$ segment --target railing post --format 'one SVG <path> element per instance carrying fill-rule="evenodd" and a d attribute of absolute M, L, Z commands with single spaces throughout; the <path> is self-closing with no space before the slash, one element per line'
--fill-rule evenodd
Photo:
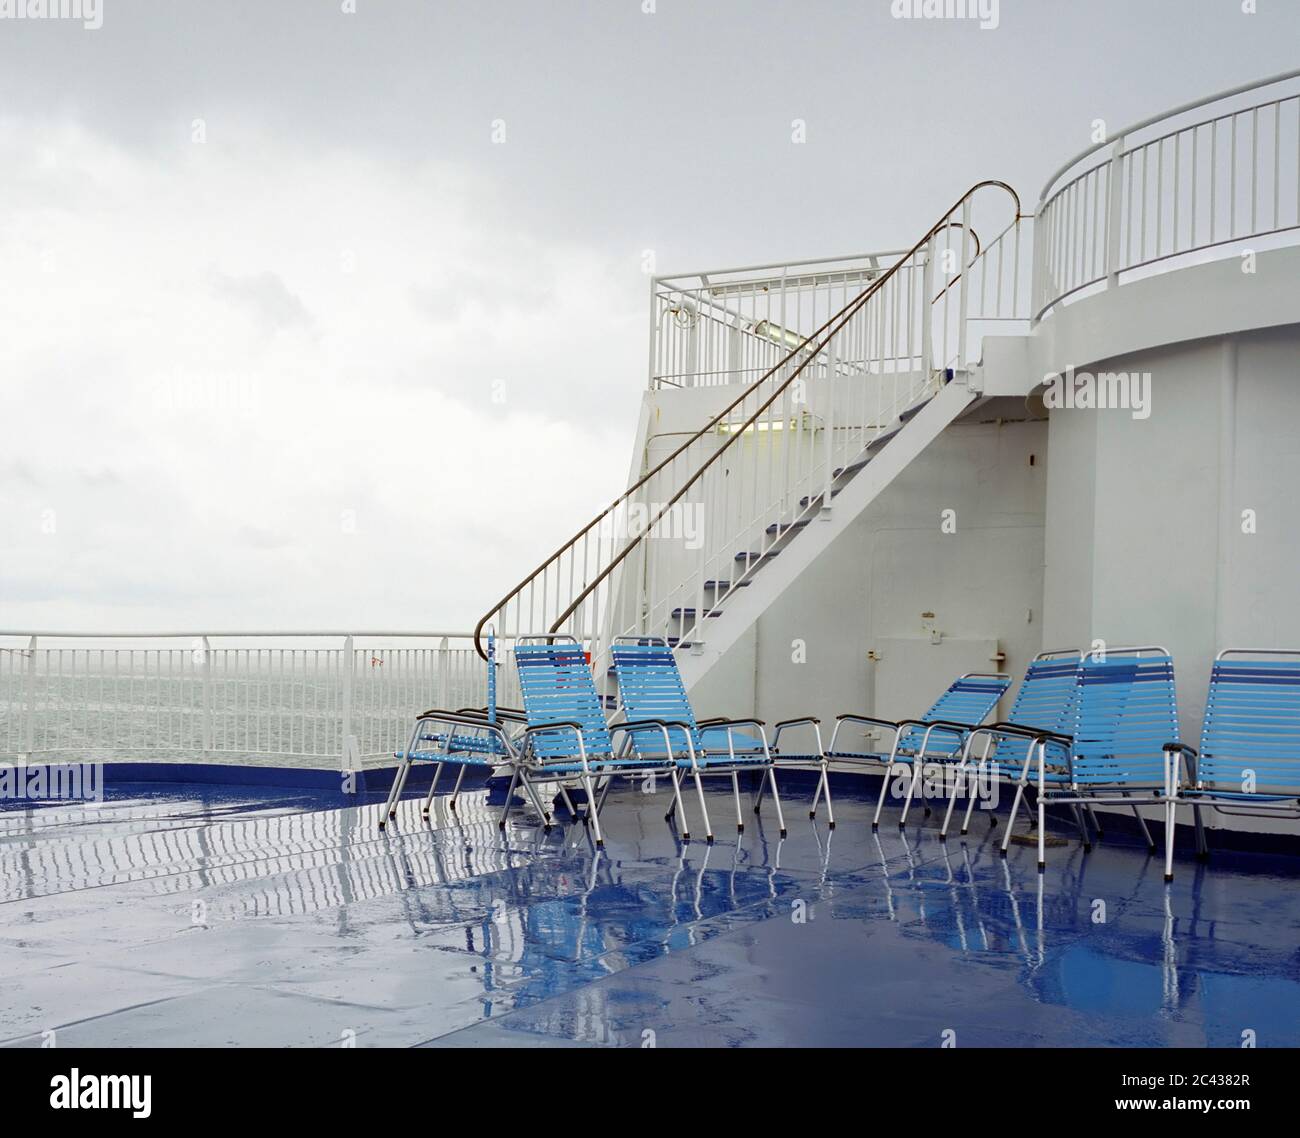
<path fill-rule="evenodd" d="M 29 638 L 27 664 L 26 701 L 24 724 L 24 751 L 29 761 L 34 750 L 35 706 L 37 637 L 34 635 Z"/>
<path fill-rule="evenodd" d="M 438 707 L 445 708 L 450 707 L 449 690 L 449 640 L 446 636 L 439 641 L 438 654 Z"/>
<path fill-rule="evenodd" d="M 650 281 L 648 367 L 649 371 L 648 380 L 648 389 L 654 391 L 657 361 L 658 322 L 656 309 L 657 305 L 657 287 L 659 278 L 652 274 Z"/>
<path fill-rule="evenodd" d="M 823 420 L 825 436 L 824 456 L 825 466 L 821 508 L 819 517 L 826 522 L 830 520 L 832 505 L 832 490 L 834 459 L 833 443 L 835 410 L 834 391 L 835 360 L 833 346 L 828 342 L 827 349 Z"/>
<path fill-rule="evenodd" d="M 960 296 L 958 308 L 958 337 L 957 354 L 954 364 L 956 369 L 964 368 L 966 362 L 967 340 L 967 315 L 969 308 L 969 288 L 973 270 L 969 255 L 970 217 L 970 196 L 963 199 L 962 210 L 962 232 L 960 274 Z"/>
<path fill-rule="evenodd" d="M 1107 288 L 1116 287 L 1119 282 L 1121 247 L 1121 224 L 1123 204 L 1123 151 L 1125 139 L 1122 135 L 1114 141 L 1108 172 L 1107 239 L 1107 253 L 1106 270 Z M 1064 203 L 1064 196 L 1058 196 L 1058 201 Z"/>
<path fill-rule="evenodd" d="M 353 715 L 354 637 L 349 635 L 345 637 L 342 656 L 341 731 L 341 763 L 346 770 L 347 760 L 354 750 Z"/>
<path fill-rule="evenodd" d="M 212 682 L 212 665 L 210 639 L 205 635 L 201 640 L 201 665 L 202 669 L 201 692 L 202 709 L 201 726 L 201 741 L 204 758 L 209 758 L 214 746 Z"/>
<path fill-rule="evenodd" d="M 936 235 L 932 236 L 923 251 L 924 260 L 922 282 L 921 312 L 922 334 L 922 361 L 923 381 L 927 388 L 932 377 L 933 323 L 932 300 L 934 281 L 934 268 Z"/>

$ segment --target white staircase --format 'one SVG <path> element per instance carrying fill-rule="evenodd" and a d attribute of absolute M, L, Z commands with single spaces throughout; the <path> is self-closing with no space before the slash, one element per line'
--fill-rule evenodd
<path fill-rule="evenodd" d="M 764 613 L 933 440 L 980 398 L 969 388 L 964 375 L 947 384 L 874 449 L 859 468 L 846 470 L 835 483 L 830 508 L 819 510 L 813 519 L 799 524 L 798 530 L 787 530 L 788 538 L 772 548 L 782 556 L 768 556 L 755 564 L 763 569 L 750 575 L 748 587 L 734 590 L 724 603 L 717 605 L 708 621 L 694 621 L 691 643 L 678 654 L 679 667 L 688 690 L 719 662 Z"/>
<path fill-rule="evenodd" d="M 701 273 L 699 287 L 657 290 L 652 346 L 671 362 L 660 382 L 675 388 L 712 387 L 718 390 L 667 395 L 685 409 L 683 429 L 660 432 L 654 441 L 670 450 L 650 459 L 628 490 L 508 593 L 480 622 L 476 638 L 491 625 L 508 646 L 523 636 L 570 635 L 589 647 L 594 669 L 613 701 L 608 648 L 619 637 L 662 637 L 675 647 L 687 684 L 697 682 L 824 550 L 976 396 L 967 378 L 983 322 L 1017 319 L 1030 274 L 1022 262 L 1020 201 L 1004 183 L 986 182 L 971 189 L 908 251 L 862 258 L 857 268 L 816 268 L 758 282 L 725 280 Z M 993 241 L 983 241 L 973 221 L 977 200 L 1004 215 Z"/>

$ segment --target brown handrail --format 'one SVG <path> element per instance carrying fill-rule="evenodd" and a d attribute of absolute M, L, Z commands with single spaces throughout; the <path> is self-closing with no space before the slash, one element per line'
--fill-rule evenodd
<path fill-rule="evenodd" d="M 656 515 L 578 595 L 550 626 L 552 634 L 632 551 L 657 522 L 786 389 L 839 331 L 900 268 L 909 261 L 939 231 L 954 224 L 950 219 L 960 205 L 984 187 L 998 187 L 1009 193 L 1015 204 L 1015 219 L 1022 217 L 1020 198 L 1012 186 L 999 180 L 984 180 L 975 184 L 963 194 L 930 230 L 851 302 L 825 322 L 671 453 L 645 474 L 517 584 L 481 618 L 474 630 L 475 647 L 482 658 L 487 659 L 481 643 L 481 629 L 530 581 L 542 574 L 584 535 L 599 525 L 604 518 L 643 487 L 647 482 L 714 428 L 761 384 L 769 379 L 799 353 L 809 354 L 753 413 L 686 481 Z M 809 353 L 808 346 L 838 320 L 836 327 Z"/>

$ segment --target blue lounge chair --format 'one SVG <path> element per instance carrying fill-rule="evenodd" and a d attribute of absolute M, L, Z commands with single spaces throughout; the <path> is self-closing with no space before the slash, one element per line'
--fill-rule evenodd
<path fill-rule="evenodd" d="M 588 799 L 584 820 L 593 827 L 597 845 L 604 846 L 599 819 L 600 806 L 614 778 L 668 773 L 674 768 L 666 755 L 639 754 L 635 747 L 616 747 L 615 738 L 636 740 L 646 733 L 667 741 L 671 730 L 685 725 L 658 718 L 607 725 L 586 654 L 574 639 L 549 635 L 543 638 L 522 638 L 514 652 L 528 724 L 523 733 L 509 795 L 517 780 L 536 803 L 536 784 L 547 782 L 580 782 Z M 683 813 L 677 788 L 674 782 L 675 808 Z M 604 792 L 597 798 L 597 784 L 604 782 Z"/>
<path fill-rule="evenodd" d="M 840 764 L 881 765 L 885 770 L 871 829 L 877 829 L 891 774 L 896 766 L 911 767 L 912 774 L 899 823 L 900 828 L 905 827 L 907 815 L 926 762 L 959 762 L 970 730 L 984 720 L 1010 686 L 1011 677 L 1002 673 L 968 673 L 959 677 L 926 712 L 923 718 L 892 721 L 856 714 L 838 715 L 827 757 Z M 863 725 L 881 728 L 893 734 L 889 754 L 848 751 L 839 747 L 839 737 L 846 724 Z"/>
<path fill-rule="evenodd" d="M 1070 731 L 1050 736 L 1042 733 L 1036 745 L 1038 808 L 1038 869 L 1045 869 L 1045 813 L 1048 803 L 1089 807 L 1105 803 L 1131 806 L 1152 852 L 1156 847 L 1138 806 L 1167 804 L 1165 737 L 1177 737 L 1177 716 L 1173 659 L 1165 648 L 1156 647 L 1114 648 L 1084 657 L 1080 665 Z M 1081 813 L 1075 814 L 1087 846 L 1087 823 Z"/>
<path fill-rule="evenodd" d="M 497 667 L 495 634 L 489 630 L 487 642 L 487 704 L 482 708 L 462 708 L 455 712 L 431 709 L 418 714 L 407 749 L 395 753 L 399 763 L 378 827 L 384 829 L 388 820 L 396 816 L 396 808 L 415 762 L 434 762 L 436 766 L 422 809 L 423 817 L 428 818 L 443 767 L 448 765 L 458 767 L 458 774 L 450 799 L 450 807 L 454 812 L 466 770 L 477 769 L 489 772 L 515 758 L 509 742 L 527 719 L 522 711 L 497 706 Z M 490 730 L 489 723 L 500 727 L 499 731 Z"/>
<path fill-rule="evenodd" d="M 499 714 L 495 720 L 472 712 L 430 711 L 417 722 L 415 738 L 437 740 L 436 747 L 422 752 L 413 745 L 404 754 L 405 765 L 390 795 L 390 805 L 395 804 L 412 761 L 428 761 L 466 765 L 508 765 L 512 773 L 498 827 L 504 829 L 516 786 L 521 786 L 549 831 L 554 821 L 537 790 L 540 785 L 556 782 L 573 818 L 578 816 L 564 783 L 580 783 L 588 796 L 583 822 L 592 826 L 597 846 L 603 846 L 595 784 L 616 777 L 669 772 L 670 762 L 616 753 L 614 737 L 648 731 L 663 735 L 674 725 L 660 722 L 606 725 L 585 652 L 570 637 L 521 638 L 513 650 L 524 702 L 524 722 L 512 723 Z M 484 736 L 494 740 L 485 752 Z"/>
<path fill-rule="evenodd" d="M 1061 734 L 1072 728 L 1081 655 L 1078 649 L 1041 652 L 1029 664 L 1007 721 L 978 727 L 968 734 L 959 769 L 958 787 L 963 787 L 965 774 L 974 766 L 976 778 L 993 778 L 1016 783 L 1016 791 L 1002 845 L 1004 857 L 1016 818 L 1027 789 L 1028 777 L 1036 745 L 1041 739 L 1059 760 L 1068 744 Z M 957 795 L 952 794 L 939 837 L 946 840 Z M 960 833 L 967 834 L 977 795 L 971 792 Z M 975 755 L 976 743 L 984 743 L 978 759 Z"/>
<path fill-rule="evenodd" d="M 1197 853 L 1202 859 L 1209 855 L 1201 809 L 1206 804 L 1221 812 L 1271 814 L 1287 817 L 1300 816 L 1300 650 L 1225 650 L 1216 657 L 1211 673 L 1199 750 L 1177 741 L 1165 744 L 1165 780 L 1170 792 L 1166 804 L 1166 881 L 1172 881 L 1174 833 L 1178 805 L 1192 805 Z"/>
<path fill-rule="evenodd" d="M 743 771 L 759 771 L 761 776 L 754 804 L 755 813 L 759 812 L 764 785 L 770 784 L 782 837 L 787 835 L 773 769 L 773 759 L 762 722 L 755 719 L 713 719 L 697 723 L 671 649 L 663 638 L 618 638 L 611 649 L 619 690 L 619 703 L 624 715 L 631 721 L 663 721 L 674 725 L 660 735 L 644 732 L 630 734 L 627 741 L 635 753 L 648 760 L 671 759 L 675 789 L 679 787 L 681 773 L 690 772 L 696 787 L 708 842 L 714 838 L 701 783 L 703 776 L 730 775 L 736 807 L 738 833 L 744 830 L 738 775 Z M 675 795 L 674 810 L 680 805 L 680 794 Z M 689 828 L 682 835 L 689 839 Z"/>

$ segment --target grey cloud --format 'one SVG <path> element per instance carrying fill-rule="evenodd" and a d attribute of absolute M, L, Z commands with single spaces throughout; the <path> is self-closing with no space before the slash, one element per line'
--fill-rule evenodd
<path fill-rule="evenodd" d="M 251 315 L 267 331 L 282 331 L 296 328 L 313 329 L 314 321 L 301 299 L 291 292 L 278 274 L 268 271 L 248 276 L 233 276 L 214 269 L 208 273 L 208 283 L 214 295 Z"/>

